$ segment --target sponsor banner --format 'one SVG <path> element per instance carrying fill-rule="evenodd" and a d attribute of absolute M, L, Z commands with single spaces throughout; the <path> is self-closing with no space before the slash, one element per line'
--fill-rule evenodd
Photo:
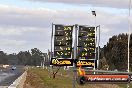
<path fill-rule="evenodd" d="M 69 59 L 59 58 L 51 58 L 50 65 L 61 66 L 73 66 L 73 59 Z"/>
<path fill-rule="evenodd" d="M 79 66 L 86 67 L 90 67 L 94 68 L 94 65 L 96 69 L 97 67 L 97 60 L 85 60 L 81 59 L 83 60 L 79 59 L 81 60 L 77 61 L 76 66 L 78 67 Z"/>
<path fill-rule="evenodd" d="M 73 66 L 73 62 L 74 64 L 75 62 L 77 67 L 81 66 L 84 67 L 88 67 L 93 68 L 95 66 L 96 69 L 97 65 L 97 61 L 95 60 L 79 60 L 78 62 L 76 58 L 76 60 L 72 59 L 58 58 L 51 58 L 50 65 L 61 66 Z"/>
<path fill-rule="evenodd" d="M 85 75 L 87 82 L 92 83 L 128 83 L 132 80 L 131 79 L 130 75 L 126 75 L 112 74 L 103 74 L 99 75 L 100 74 L 96 75 Z"/>

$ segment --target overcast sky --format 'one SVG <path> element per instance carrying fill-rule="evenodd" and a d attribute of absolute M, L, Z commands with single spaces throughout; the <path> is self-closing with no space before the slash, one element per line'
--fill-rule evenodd
<path fill-rule="evenodd" d="M 108 39 L 114 35 L 118 35 L 120 33 L 127 33 L 128 31 L 128 10 L 129 0 L 0 0 L 0 49 L 7 53 L 17 53 L 20 51 L 30 50 L 32 48 L 37 48 L 44 52 L 51 48 L 50 47 L 51 26 L 51 23 L 67 24 L 71 24 L 71 25 L 75 24 L 79 24 L 84 25 L 82 24 L 94 26 L 95 24 L 94 16 L 90 12 L 95 9 L 97 16 L 96 15 L 97 25 L 101 25 L 101 41 L 100 45 L 103 47 L 108 41 Z M 131 19 L 132 21 L 132 17 L 131 15 Z"/>

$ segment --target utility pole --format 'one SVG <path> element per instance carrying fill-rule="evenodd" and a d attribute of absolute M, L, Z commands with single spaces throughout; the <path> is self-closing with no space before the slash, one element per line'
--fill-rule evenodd
<path fill-rule="evenodd" d="M 130 62 L 129 64 L 129 55 L 130 57 L 129 53 L 130 54 L 129 50 L 130 44 L 130 28 L 131 24 L 130 20 L 130 16 L 131 4 L 131 0 L 130 0 L 129 5 L 129 11 L 128 24 L 129 24 L 128 27 L 129 25 L 128 32 L 128 73 L 130 69 L 129 66 Z"/>
<path fill-rule="evenodd" d="M 129 62 L 130 53 L 129 49 L 130 45 L 130 32 L 131 26 L 130 28 L 131 24 L 130 18 L 131 14 L 131 0 L 129 0 L 129 10 L 128 23 L 129 28 L 128 29 L 128 67 L 127 71 L 130 72 L 130 67 L 129 69 L 130 65 L 130 60 Z M 129 88 L 129 84 L 127 84 L 127 88 Z"/>

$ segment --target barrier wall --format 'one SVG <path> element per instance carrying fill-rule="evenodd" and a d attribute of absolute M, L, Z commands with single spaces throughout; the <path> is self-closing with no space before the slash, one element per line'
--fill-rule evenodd
<path fill-rule="evenodd" d="M 7 88 L 23 88 L 24 83 L 26 79 L 27 71 L 24 72 L 24 73 L 13 82 L 13 84 L 12 84 Z"/>

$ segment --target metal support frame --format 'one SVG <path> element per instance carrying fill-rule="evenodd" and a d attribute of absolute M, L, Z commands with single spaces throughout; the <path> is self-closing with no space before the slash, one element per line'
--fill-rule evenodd
<path fill-rule="evenodd" d="M 51 50 L 49 58 L 50 62 L 51 61 L 52 55 L 52 45 L 53 33 L 53 26 L 54 26 L 52 22 L 52 27 L 51 40 Z M 49 67 L 50 69 L 49 68 L 50 78 L 53 70 L 53 67 L 52 66 Z"/>
<path fill-rule="evenodd" d="M 74 29 L 75 34 L 74 37 L 76 38 L 74 39 L 74 56 L 73 57 L 74 60 L 76 60 L 77 59 L 77 31 L 78 31 L 78 24 L 76 24 L 74 25 L 75 28 Z M 73 88 L 76 88 L 76 76 L 77 76 L 77 73 L 76 72 L 78 71 L 76 70 L 76 64 L 75 63 L 73 63 Z M 53 41 L 52 40 L 53 40 L 53 34 L 54 34 L 53 30 L 54 30 L 54 26 L 55 24 L 52 23 L 52 35 L 51 35 L 51 54 L 50 54 L 50 58 L 52 58 L 54 56 L 52 55 L 53 49 L 52 49 L 53 47 L 52 46 L 53 46 Z M 97 45 L 97 34 L 96 33 L 97 33 L 97 28 L 96 28 L 96 17 L 95 17 L 95 43 Z M 95 61 L 97 58 L 96 58 L 96 54 L 95 54 Z M 95 53 L 96 53 L 96 47 L 95 47 Z M 95 66 L 94 66 L 94 70 L 95 70 Z M 50 69 L 53 70 L 53 68 Z M 101 27 L 99 26 L 99 27 Z M 99 43 L 98 43 L 99 44 Z M 98 45 L 99 46 L 99 45 Z"/>
<path fill-rule="evenodd" d="M 97 33 L 96 20 L 96 12 L 94 11 L 92 11 L 92 13 L 95 17 L 95 60 L 97 60 L 96 56 L 97 58 L 97 51 L 96 47 L 97 43 Z M 95 67 L 94 65 L 94 69 L 95 71 Z M 94 62 L 95 64 L 95 61 Z M 94 73 L 95 75 L 95 72 Z"/>
<path fill-rule="evenodd" d="M 73 57 L 75 61 L 77 58 L 77 36 L 78 24 L 76 24 L 75 27 L 75 34 L 74 47 L 74 57 Z M 76 88 L 75 83 L 76 85 L 76 71 L 77 73 L 76 69 L 76 65 L 77 64 L 73 63 L 73 88 Z"/>
<path fill-rule="evenodd" d="M 52 29 L 51 40 L 51 57 L 49 58 L 52 58 L 52 45 L 53 33 L 53 28 L 54 24 L 52 22 Z"/>
<path fill-rule="evenodd" d="M 97 68 L 99 71 L 99 67 L 100 57 L 100 46 L 99 48 L 100 40 L 100 25 L 96 27 L 99 28 L 98 31 L 98 60 L 97 65 L 98 63 Z"/>

